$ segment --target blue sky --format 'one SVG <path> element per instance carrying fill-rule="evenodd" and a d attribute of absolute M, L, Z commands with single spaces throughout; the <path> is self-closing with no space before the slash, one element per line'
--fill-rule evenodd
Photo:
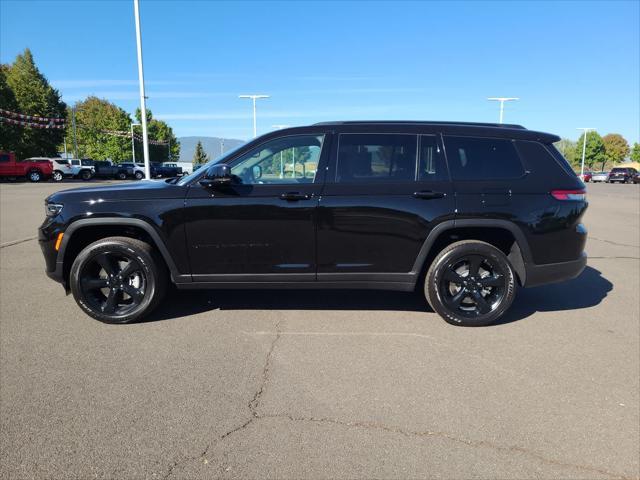
<path fill-rule="evenodd" d="M 522 99 L 506 106 L 505 121 L 575 139 L 579 134 L 575 127 L 596 127 L 601 134 L 620 132 L 631 142 L 640 140 L 640 2 L 550 2 L 291 2 L 141 1 L 142 30 L 148 105 L 155 115 L 170 122 L 178 136 L 201 135 L 246 139 L 252 136 L 251 104 L 236 95 L 251 93 L 271 94 L 271 98 L 258 103 L 258 134 L 272 129 L 272 124 L 303 125 L 319 121 L 349 119 L 400 119 L 498 121 L 498 105 L 485 99 L 490 96 L 514 96 Z M 30 1 L 0 0 L 0 61 L 7 63 L 26 47 L 30 47 L 41 70 L 70 104 L 91 94 L 107 98 L 132 113 L 138 104 L 133 1 Z"/>

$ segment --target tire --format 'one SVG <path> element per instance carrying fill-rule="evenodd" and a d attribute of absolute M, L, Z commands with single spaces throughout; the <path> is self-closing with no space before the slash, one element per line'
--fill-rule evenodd
<path fill-rule="evenodd" d="M 116 178 L 120 180 L 126 180 L 127 176 L 125 172 L 120 172 L 116 174 Z"/>
<path fill-rule="evenodd" d="M 42 179 L 42 175 L 40 171 L 37 170 L 33 170 L 28 173 L 27 177 L 30 182 L 35 183 L 40 182 Z"/>
<path fill-rule="evenodd" d="M 144 178 L 144 174 L 142 172 L 138 171 L 136 171 L 134 175 L 136 180 L 140 180 Z"/>
<path fill-rule="evenodd" d="M 90 170 L 82 170 L 79 175 L 80 177 L 83 181 L 87 181 L 91 180 L 92 176 L 93 176 Z"/>
<path fill-rule="evenodd" d="M 80 308 L 90 316 L 104 323 L 119 324 L 129 323 L 142 318 L 147 315 L 158 305 L 165 295 L 168 281 L 168 273 L 163 260 L 150 245 L 139 240 L 126 237 L 109 237 L 97 241 L 84 248 L 75 259 L 71 268 L 69 282 L 73 296 Z"/>
<path fill-rule="evenodd" d="M 436 313 L 449 323 L 458 326 L 484 326 L 494 323 L 509 309 L 515 297 L 516 291 L 516 280 L 513 268 L 504 253 L 492 245 L 481 241 L 471 240 L 464 240 L 452 244 L 446 247 L 435 257 L 426 274 L 424 288 L 426 299 Z"/>
<path fill-rule="evenodd" d="M 57 170 L 53 172 L 52 176 L 52 180 L 56 182 L 59 182 L 63 180 L 64 176 L 62 172 L 58 170 Z"/>

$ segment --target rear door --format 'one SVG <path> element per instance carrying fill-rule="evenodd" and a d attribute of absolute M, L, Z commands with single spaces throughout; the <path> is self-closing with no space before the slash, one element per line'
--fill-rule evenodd
<path fill-rule="evenodd" d="M 437 222 L 454 216 L 455 202 L 447 171 L 439 135 L 425 135 L 388 132 L 371 133 L 363 132 L 340 133 L 333 149 L 331 163 L 318 208 L 318 281 L 410 282 L 414 280 L 418 254 L 430 231 Z"/>

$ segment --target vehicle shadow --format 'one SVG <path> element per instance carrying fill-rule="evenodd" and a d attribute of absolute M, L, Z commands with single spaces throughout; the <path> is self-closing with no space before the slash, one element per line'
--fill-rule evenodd
<path fill-rule="evenodd" d="M 180 291 L 172 288 L 168 293 L 161 305 L 148 317 L 142 322 L 151 322 L 172 319 L 214 310 L 341 310 L 433 312 L 422 295 L 417 293 L 370 290 L 225 290 Z M 567 282 L 528 289 L 520 289 L 512 307 L 496 325 L 506 324 L 524 319 L 540 311 L 546 312 L 582 309 L 598 305 L 613 288 L 613 284 L 600 274 L 601 272 L 591 267 L 586 267 L 583 273 L 575 279 Z"/>

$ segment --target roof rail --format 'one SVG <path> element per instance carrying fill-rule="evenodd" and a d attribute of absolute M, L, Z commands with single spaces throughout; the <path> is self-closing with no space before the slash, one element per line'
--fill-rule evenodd
<path fill-rule="evenodd" d="M 370 120 L 363 120 L 361 121 L 331 121 L 314 123 L 314 125 L 343 125 L 366 124 L 375 124 L 379 125 L 384 124 L 388 124 L 395 125 L 400 124 L 423 125 L 444 125 L 475 126 L 492 127 L 501 128 L 520 129 L 527 130 L 524 126 L 516 124 L 506 124 L 496 123 L 474 122 L 446 121 L 424 121 L 406 120 L 408 121 L 392 120 L 383 121 L 377 120 L 374 121 Z"/>

